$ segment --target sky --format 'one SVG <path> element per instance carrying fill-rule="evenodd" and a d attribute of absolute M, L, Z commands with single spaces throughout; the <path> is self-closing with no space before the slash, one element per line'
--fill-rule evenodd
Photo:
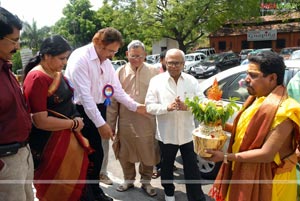
<path fill-rule="evenodd" d="M 17 15 L 22 21 L 25 21 L 32 25 L 33 18 L 37 23 L 37 27 L 40 28 L 44 26 L 51 26 L 63 16 L 62 11 L 65 6 L 69 3 L 69 0 L 0 0 L 0 5 L 12 13 Z M 90 0 L 93 10 L 98 9 L 102 4 L 102 0 Z"/>

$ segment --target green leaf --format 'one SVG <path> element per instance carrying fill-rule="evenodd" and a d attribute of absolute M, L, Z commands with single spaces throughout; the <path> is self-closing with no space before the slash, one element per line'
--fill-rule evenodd
<path fill-rule="evenodd" d="M 233 97 L 229 98 L 229 103 L 227 104 L 222 103 L 224 102 L 204 99 L 200 99 L 200 98 L 196 96 L 191 99 L 187 98 L 185 99 L 185 103 L 187 106 L 192 112 L 194 116 L 197 121 L 205 123 L 205 124 L 214 123 L 221 120 L 222 124 L 225 124 L 228 119 L 234 114 L 234 112 L 240 110 L 239 106 L 234 102 L 240 99 L 236 97 Z"/>

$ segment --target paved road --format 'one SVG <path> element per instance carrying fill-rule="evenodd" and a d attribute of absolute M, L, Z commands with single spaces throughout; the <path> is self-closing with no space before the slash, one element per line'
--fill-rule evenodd
<path fill-rule="evenodd" d="M 156 188 L 157 192 L 157 196 L 150 197 L 141 189 L 141 185 L 139 181 L 141 176 L 138 173 L 138 168 L 136 165 L 137 176 L 135 184 L 135 188 L 130 189 L 125 192 L 121 192 L 115 191 L 119 184 L 123 183 L 123 176 L 121 167 L 119 162 L 115 159 L 113 151 L 110 149 L 109 155 L 108 172 L 109 176 L 113 181 L 113 185 L 107 185 L 100 183 L 101 186 L 105 193 L 112 197 L 116 201 L 164 201 L 164 192 L 162 187 L 160 183 L 160 178 L 156 179 L 152 179 L 151 184 Z M 176 180 L 175 185 L 175 199 L 178 201 L 187 201 L 186 194 L 185 186 L 186 185 L 182 184 L 183 180 L 183 170 L 182 161 L 179 152 L 175 164 L 177 168 L 178 166 L 178 170 L 174 172 L 175 180 Z M 204 181 L 205 184 L 201 187 L 206 195 L 206 201 L 213 201 L 207 194 L 212 186 L 210 181 Z M 204 79 L 198 79 L 200 84 Z M 110 147 L 111 148 L 111 144 Z"/>
<path fill-rule="evenodd" d="M 149 197 L 141 188 L 140 179 L 140 175 L 137 173 L 137 177 L 135 183 L 135 188 L 130 189 L 125 192 L 121 192 L 115 191 L 119 184 L 123 183 L 123 176 L 120 164 L 115 158 L 112 149 L 110 149 L 109 158 L 108 168 L 108 172 L 110 177 L 113 181 L 114 185 L 106 185 L 101 183 L 102 188 L 106 193 L 117 201 L 121 200 L 124 201 L 164 201 L 164 194 L 163 189 L 160 183 L 160 178 L 151 180 L 151 184 L 156 188 L 157 192 L 157 196 Z M 185 186 L 182 182 L 183 178 L 183 172 L 181 158 L 178 154 L 175 164 L 178 170 L 174 172 L 175 179 L 176 181 L 175 186 L 175 196 L 176 200 L 181 201 L 187 201 L 186 195 Z M 204 181 L 208 184 L 203 185 L 203 190 L 206 195 L 211 187 L 211 181 Z M 212 201 L 212 199 L 207 196 L 207 201 Z M 138 172 L 138 167 L 135 168 Z"/>

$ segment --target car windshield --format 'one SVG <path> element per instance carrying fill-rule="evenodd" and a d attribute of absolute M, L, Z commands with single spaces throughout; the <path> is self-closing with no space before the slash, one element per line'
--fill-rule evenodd
<path fill-rule="evenodd" d="M 221 60 L 223 58 L 219 55 L 216 54 L 209 56 L 204 59 L 204 62 L 212 63 L 213 62 L 217 62 Z"/>
<path fill-rule="evenodd" d="M 195 56 L 191 55 L 186 55 L 185 57 L 185 61 L 194 61 Z"/>
<path fill-rule="evenodd" d="M 241 54 L 245 54 L 244 55 L 246 54 L 247 56 L 248 53 L 254 51 L 252 50 L 243 50 L 242 49 Z"/>
<path fill-rule="evenodd" d="M 294 51 L 291 49 L 282 49 L 280 53 L 281 54 L 290 54 Z"/>
<path fill-rule="evenodd" d="M 292 54 L 290 59 L 300 59 L 300 50 L 298 51 L 294 51 Z"/>

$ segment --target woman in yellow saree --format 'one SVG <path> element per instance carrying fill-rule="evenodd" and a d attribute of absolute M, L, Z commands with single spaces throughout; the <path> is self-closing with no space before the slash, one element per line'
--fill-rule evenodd
<path fill-rule="evenodd" d="M 84 125 L 72 101 L 73 94 L 73 90 L 68 82 L 63 76 L 61 71 L 66 64 L 71 48 L 65 39 L 60 36 L 52 36 L 44 40 L 41 46 L 40 51 L 35 57 L 31 59 L 25 69 L 24 94 L 32 114 L 33 128 L 31 132 L 29 141 L 33 155 L 35 164 L 34 183 L 37 198 L 43 201 L 72 201 L 80 200 L 84 188 L 88 164 L 88 159 L 87 155 L 91 152 L 88 141 L 81 135 L 80 131 Z"/>

